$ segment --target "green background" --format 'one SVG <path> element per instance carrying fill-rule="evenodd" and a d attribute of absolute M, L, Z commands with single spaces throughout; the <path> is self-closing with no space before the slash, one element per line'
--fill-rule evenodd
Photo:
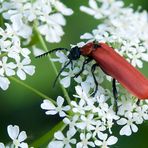
<path fill-rule="evenodd" d="M 9 124 L 15 125 L 19 125 L 21 129 L 26 131 L 28 136 L 28 142 L 32 142 L 35 138 L 39 137 L 50 130 L 60 119 L 56 116 L 46 116 L 43 110 L 41 110 L 40 105 L 43 99 L 25 88 L 14 82 L 11 82 L 9 89 L 5 91 L 0 90 L 0 141 L 6 143 L 10 141 L 9 137 L 8 137 L 6 129 Z M 82 5 L 88 5 L 86 0 L 63 0 L 63 4 L 64 3 L 69 7 L 73 9 L 75 13 L 71 17 L 66 17 L 67 21 L 67 25 L 64 28 L 65 34 L 62 39 L 61 43 L 55 44 L 48 44 L 49 49 L 57 47 L 65 47 L 69 48 L 69 44 L 75 44 L 80 41 L 80 35 L 86 32 L 89 32 L 97 26 L 98 22 L 97 20 L 93 19 L 93 17 L 83 13 L 83 12 L 79 11 L 79 7 Z M 59 95 L 63 95 L 57 84 L 55 88 L 51 87 L 56 76 L 53 72 L 53 70 L 50 65 L 47 58 L 37 59 L 32 57 L 34 66 L 36 64 L 36 71 L 35 75 L 31 77 L 29 75 L 24 82 L 28 84 L 46 94 L 50 97 L 55 99 Z M 126 148 L 148 148 L 148 122 L 146 122 L 139 126 L 139 131 L 131 136 L 130 137 L 124 136 L 120 136 L 117 144 L 111 147 Z M 133 3 L 136 9 L 140 4 L 143 8 L 148 10 L 148 0 L 125 0 L 126 5 Z M 145 62 L 144 67 L 141 71 L 148 77 L 148 68 L 147 70 L 148 64 Z M 115 129 L 116 135 L 119 130 L 117 126 Z M 35 35 L 34 42 L 38 42 Z"/>

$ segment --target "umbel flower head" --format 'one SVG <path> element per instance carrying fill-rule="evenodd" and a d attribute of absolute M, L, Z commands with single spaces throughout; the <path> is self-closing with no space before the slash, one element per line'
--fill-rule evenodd
<path fill-rule="evenodd" d="M 122 1 L 111 0 L 111 1 L 105 0 L 107 1 L 99 0 L 89 0 L 89 7 L 83 6 L 80 7 L 81 10 L 86 13 L 90 15 L 94 16 L 95 19 L 103 19 L 104 21 L 100 24 L 98 25 L 96 29 L 93 29 L 92 33 L 86 33 L 80 37 L 82 38 L 80 39 L 85 39 L 89 41 L 95 40 L 101 42 L 106 42 L 108 43 L 115 48 L 117 52 L 118 52 L 122 55 L 134 66 L 141 68 L 143 67 L 143 61 L 148 61 L 148 30 L 148 23 L 147 19 L 148 15 L 146 11 L 139 12 L 142 10 L 140 10 L 134 11 L 132 7 L 124 7 L 124 2 Z"/>
<path fill-rule="evenodd" d="M 31 65 L 30 50 L 22 46 L 28 45 L 31 40 L 33 34 L 33 30 L 35 30 L 45 37 L 46 41 L 54 43 L 55 42 L 60 42 L 61 38 L 64 33 L 63 28 L 66 24 L 66 20 L 65 20 L 64 16 L 70 16 L 73 12 L 71 9 L 66 7 L 63 3 L 58 0 L 39 0 L 33 1 L 25 0 L 19 1 L 21 0 L 8 0 L 4 1 L 0 1 L 0 12 L 5 20 L 7 20 L 8 23 L 5 24 L 6 29 L 0 28 L 0 88 L 4 90 L 8 89 L 10 82 L 8 77 L 17 75 L 21 80 L 26 80 L 26 75 L 30 75 L 32 76 L 35 72 L 35 66 Z"/>
<path fill-rule="evenodd" d="M 28 0 L 19 1 L 17 0 L 7 0 L 9 1 L 2 2 L 0 12 L 3 13 L 3 17 L 6 19 L 10 20 L 12 23 L 13 28 L 18 35 L 26 39 L 30 38 L 32 34 L 33 28 L 33 23 L 35 20 L 38 29 L 41 34 L 45 36 L 45 39 L 49 42 L 60 42 L 62 35 L 63 37 L 64 32 L 62 28 L 66 23 L 66 19 L 65 21 L 64 15 L 68 16 L 72 14 L 73 12 L 71 9 L 66 7 L 63 3 L 58 0 L 37 0 L 32 2 Z"/>
<path fill-rule="evenodd" d="M 25 48 L 21 47 L 21 44 L 19 36 L 16 34 L 11 25 L 7 24 L 4 25 L 6 25 L 6 29 L 5 30 L 1 28 L 0 29 L 0 57 L 1 55 L 0 64 L 0 87 L 4 90 L 6 90 L 9 86 L 10 82 L 8 78 L 11 76 L 17 75 L 21 80 L 25 80 L 27 74 L 29 75 L 33 75 L 35 71 L 35 66 L 31 65 L 31 60 L 29 56 L 31 52 L 30 51 L 28 48 Z"/>
<path fill-rule="evenodd" d="M 63 131 L 57 131 L 54 135 L 54 140 L 49 143 L 48 147 L 54 147 L 58 145 L 59 148 L 64 147 L 75 147 L 79 148 L 96 147 L 107 148 L 117 143 L 119 137 L 115 136 L 114 128 L 117 124 L 120 128 L 118 135 L 123 136 L 121 135 L 129 136 L 133 133 L 136 133 L 138 130 L 138 125 L 143 123 L 146 120 L 148 120 L 148 101 L 140 101 L 139 106 L 137 103 L 138 98 L 134 97 L 122 87 L 118 84 L 117 88 L 118 92 L 118 96 L 117 105 L 118 110 L 117 113 L 114 109 L 114 100 L 111 88 L 104 88 L 104 83 L 110 83 L 111 78 L 105 75 L 103 71 L 98 67 L 95 72 L 95 76 L 99 85 L 96 93 L 94 97 L 91 95 L 95 89 L 95 85 L 93 77 L 91 73 L 91 68 L 95 61 L 93 61 L 85 66 L 85 70 L 83 72 L 78 78 L 74 78 L 75 82 L 77 85 L 75 88 L 76 93 L 71 100 L 69 104 L 69 110 L 63 110 L 65 114 L 63 121 L 66 127 Z M 147 12 L 134 11 L 132 7 L 124 7 L 123 1 L 107 0 L 89 0 L 89 7 L 81 6 L 81 10 L 95 17 L 95 19 L 101 19 L 102 23 L 97 26 L 98 27 L 91 32 L 93 33 L 86 33 L 80 37 L 88 41 L 79 43 L 76 45 L 80 47 L 87 43 L 95 40 L 99 42 L 104 42 L 112 46 L 115 50 L 129 61 L 133 66 L 141 68 L 143 67 L 143 61 L 148 61 L 148 41 L 148 31 L 146 26 L 148 26 L 147 17 Z M 60 83 L 67 88 L 74 84 L 72 84 L 71 78 L 73 78 L 75 74 L 81 70 L 84 59 L 84 57 L 80 57 L 80 59 L 73 62 L 73 69 L 70 64 L 61 75 L 62 77 Z M 48 115 L 52 115 L 53 110 L 60 114 L 61 110 L 57 111 L 56 106 L 58 107 L 58 105 L 43 101 L 41 108 L 44 109 L 49 113 Z M 64 53 L 60 51 L 56 52 L 57 58 L 52 60 L 59 62 L 63 65 L 67 62 L 66 57 L 67 53 L 63 56 Z M 136 31 L 136 36 L 132 33 Z M 61 109 L 66 107 L 62 105 Z M 44 108 L 42 106 L 47 106 Z M 71 133 L 69 137 L 67 136 Z M 54 109 L 52 110 L 53 105 Z"/>
<path fill-rule="evenodd" d="M 14 125 L 9 125 L 7 128 L 7 130 L 8 134 L 12 141 L 12 142 L 10 145 L 6 145 L 6 146 L 2 143 L 0 141 L 0 148 L 11 148 L 9 147 L 14 148 L 12 147 L 19 148 L 17 147 L 24 148 L 28 148 L 28 144 L 25 142 L 24 142 L 27 138 L 26 132 L 24 131 L 22 131 L 20 132 L 19 126 L 16 125 L 12 126 Z"/>
<path fill-rule="evenodd" d="M 113 127 L 117 125 L 121 126 L 121 130 L 119 132 L 120 135 L 124 135 L 129 136 L 133 133 L 138 131 L 137 124 L 142 124 L 144 120 L 148 120 L 148 104 L 143 101 L 138 107 L 136 103 L 136 99 L 130 96 L 131 95 L 126 95 L 126 99 L 127 103 L 120 104 L 120 100 L 124 102 L 125 97 L 121 96 L 118 105 L 118 109 L 124 108 L 124 115 L 120 110 L 116 113 L 113 108 L 113 104 L 109 102 L 111 102 L 111 96 L 105 96 L 102 94 L 99 98 L 99 94 L 95 97 L 91 97 L 89 93 L 85 91 L 88 86 L 89 85 L 86 83 L 82 85 L 76 86 L 76 93 L 77 93 L 74 97 L 76 101 L 71 101 L 70 106 L 64 106 L 63 98 L 58 96 L 57 101 L 57 108 L 53 103 L 48 100 L 44 100 L 42 104 L 41 103 L 41 108 L 45 110 L 47 115 L 53 115 L 58 114 L 62 117 L 64 117 L 63 121 L 68 128 L 63 132 L 58 130 L 54 135 L 55 140 L 49 143 L 48 147 L 54 147 L 58 144 L 58 147 L 71 147 L 74 145 L 79 148 L 80 147 L 95 147 L 99 146 L 105 148 L 109 147 L 109 146 L 114 144 L 119 140 L 114 134 Z M 59 103 L 61 104 L 59 110 Z M 61 116 L 61 112 L 63 115 L 65 116 Z M 90 92 L 90 88 L 88 91 Z M 71 111 L 70 113 L 69 115 L 69 111 Z"/>

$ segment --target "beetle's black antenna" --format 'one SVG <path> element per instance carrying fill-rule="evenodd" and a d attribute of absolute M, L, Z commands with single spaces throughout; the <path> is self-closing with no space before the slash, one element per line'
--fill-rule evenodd
<path fill-rule="evenodd" d="M 71 60 L 69 60 L 61 69 L 58 74 L 53 84 L 53 88 L 54 87 L 60 75 L 63 71 L 71 62 Z"/>
<path fill-rule="evenodd" d="M 36 58 L 40 58 L 41 57 L 46 56 L 51 53 L 61 50 L 63 50 L 70 51 L 68 49 L 64 48 L 55 48 L 55 49 L 48 51 L 40 55 L 36 56 Z"/>

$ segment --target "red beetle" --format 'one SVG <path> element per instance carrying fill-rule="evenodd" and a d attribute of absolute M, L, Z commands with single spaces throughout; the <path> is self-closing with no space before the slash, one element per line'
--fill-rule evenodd
<path fill-rule="evenodd" d="M 96 89 L 94 93 L 95 94 L 96 93 L 98 84 L 95 77 L 94 72 L 96 66 L 99 66 L 106 74 L 111 76 L 113 79 L 113 94 L 115 99 L 117 100 L 117 93 L 115 81 L 117 80 L 124 87 L 131 93 L 135 96 L 140 99 L 148 99 L 148 79 L 144 77 L 142 73 L 140 72 L 134 67 L 125 59 L 115 51 L 115 50 L 105 43 L 101 43 L 92 42 L 88 43 L 82 47 L 74 46 L 76 47 L 71 48 L 68 58 L 69 60 L 60 71 L 55 81 L 55 83 L 57 79 L 62 71 L 74 60 L 75 60 L 79 59 L 81 55 L 85 56 L 86 58 L 84 62 L 81 70 L 75 77 L 79 76 L 83 71 L 86 64 L 90 62 L 91 60 L 95 60 L 97 63 L 93 65 L 91 69 L 95 84 L 96 84 Z M 69 49 L 61 48 L 56 48 L 41 55 L 37 57 L 39 57 L 43 56 L 58 50 L 67 50 Z"/>
<path fill-rule="evenodd" d="M 81 54 L 85 56 L 89 56 L 95 60 L 98 65 L 105 73 L 109 75 L 113 78 L 115 79 L 121 84 L 130 92 L 135 96 L 139 98 L 140 99 L 148 99 L 148 79 L 139 71 L 134 67 L 126 60 L 121 56 L 112 48 L 107 45 L 108 44 L 103 43 L 99 43 L 98 47 L 96 47 L 95 48 L 94 43 L 89 43 L 87 44 L 81 48 L 80 47 Z"/>

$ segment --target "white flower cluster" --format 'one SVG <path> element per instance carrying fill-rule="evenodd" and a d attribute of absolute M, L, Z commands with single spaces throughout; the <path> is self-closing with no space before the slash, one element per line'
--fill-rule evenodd
<path fill-rule="evenodd" d="M 54 148 L 55 146 L 59 148 L 66 147 L 72 147 L 73 144 L 75 144 L 77 148 L 80 148 L 89 146 L 93 147 L 97 146 L 101 146 L 104 148 L 108 147 L 107 146 L 115 144 L 117 141 L 117 137 L 113 136 L 111 130 L 113 124 L 114 126 L 114 121 L 117 121 L 119 118 L 115 113 L 112 108 L 112 106 L 109 106 L 104 99 L 106 99 L 103 95 L 103 94 L 99 97 L 95 97 L 93 98 L 89 96 L 88 95 L 88 91 L 86 94 L 86 89 L 89 91 L 86 84 L 81 85 L 83 86 L 77 86 L 76 89 L 77 95 L 73 96 L 77 97 L 77 101 L 71 101 L 71 107 L 69 106 L 64 106 L 64 100 L 60 95 L 57 99 L 57 107 L 54 105 L 48 100 L 44 100 L 41 106 L 42 109 L 47 110 L 45 114 L 51 115 L 55 115 L 53 114 L 59 113 L 60 117 L 64 117 L 63 122 L 69 127 L 66 133 L 66 137 L 61 131 L 56 132 L 54 136 L 55 140 L 50 143 L 49 143 L 48 147 L 50 148 Z M 74 136 L 78 134 L 80 134 L 78 139 Z M 68 112 L 70 109 L 72 113 L 68 114 Z"/>
<path fill-rule="evenodd" d="M 44 100 L 42 104 L 41 103 L 41 108 L 45 110 L 47 115 L 54 115 L 58 113 L 60 117 L 64 118 L 63 121 L 68 127 L 65 137 L 62 131 L 57 131 L 54 135 L 55 140 L 49 143 L 48 147 L 53 148 L 58 146 L 58 148 L 67 147 L 71 148 L 75 144 L 77 148 L 90 147 L 96 147 L 98 146 L 102 148 L 109 148 L 107 147 L 114 144 L 117 142 L 118 138 L 114 136 L 112 131 L 113 127 L 117 124 L 121 126 L 120 135 L 130 136 L 133 132 L 137 132 L 138 130 L 137 124 L 142 124 L 144 120 L 148 120 L 148 104 L 142 100 L 139 106 L 136 103 L 137 100 L 131 95 L 126 93 L 121 95 L 118 101 L 118 110 L 117 115 L 112 107 L 114 106 L 111 102 L 111 97 L 103 94 L 100 95 L 97 93 L 96 97 L 90 97 L 88 86 L 86 83 L 82 83 L 81 86 L 76 86 L 75 88 L 78 95 L 74 95 L 76 101 L 71 101 L 71 105 L 64 106 L 64 99 L 60 95 L 57 99 L 57 105 L 55 105 L 48 100 Z M 70 113 L 67 111 L 71 111 Z"/>
<path fill-rule="evenodd" d="M 6 145 L 6 146 L 2 143 L 0 141 L 0 148 L 19 148 L 17 147 L 24 148 L 28 148 L 28 144 L 25 142 L 24 142 L 27 138 L 26 132 L 25 131 L 21 131 L 21 133 L 19 127 L 16 125 L 12 126 L 14 125 L 10 125 L 7 127 L 7 131 L 9 136 L 12 140 L 12 144 Z"/>
<path fill-rule="evenodd" d="M 129 62 L 134 66 L 141 68 L 143 67 L 143 62 L 141 61 L 148 61 L 148 13 L 145 11 L 140 10 L 138 11 L 134 11 L 133 8 L 129 7 L 124 7 L 124 2 L 122 1 L 110 0 L 89 0 L 89 7 L 83 6 L 80 7 L 81 10 L 86 13 L 92 15 L 96 19 L 103 20 L 102 23 L 97 26 L 98 27 L 91 32 L 93 33 L 86 33 L 80 37 L 82 38 L 80 39 L 86 39 L 91 41 L 94 40 L 101 42 L 106 42 L 110 44 L 116 48 L 117 52 L 126 57 Z"/>
<path fill-rule="evenodd" d="M 28 39 L 31 37 L 33 28 L 33 24 L 32 24 L 35 20 L 37 23 L 37 27 L 40 33 L 45 36 L 46 40 L 49 42 L 58 42 L 61 40 L 61 36 L 65 33 L 64 32 L 62 28 L 66 23 L 66 21 L 63 15 L 70 15 L 74 12 L 72 10 L 66 7 L 63 3 L 58 0 L 36 0 L 32 2 L 29 1 L 31 0 L 24 0 L 20 1 L 16 0 L 8 0 L 4 2 L 3 2 L 1 7 L 0 12 L 2 12 L 4 18 L 10 20 L 12 23 L 13 28 L 14 28 L 18 35 L 26 39 Z"/>
<path fill-rule="evenodd" d="M 148 120 L 148 101 L 142 99 L 139 104 L 137 104 L 138 98 L 133 96 L 122 87 L 119 85 L 117 86 L 118 94 L 117 107 L 118 109 L 117 114 L 114 109 L 114 100 L 113 95 L 111 89 L 104 88 L 104 83 L 111 83 L 106 79 L 110 79 L 110 77 L 106 76 L 100 68 L 98 67 L 95 72 L 95 76 L 99 85 L 96 93 L 94 97 L 91 96 L 95 88 L 95 85 L 93 77 L 91 73 L 91 68 L 94 63 L 94 60 L 85 66 L 85 69 L 80 77 L 74 78 L 75 82 L 79 84 L 75 88 L 77 94 L 72 96 L 74 97 L 68 106 L 64 106 L 64 98 L 58 97 L 57 101 L 57 105 L 53 105 L 50 101 L 46 100 L 40 105 L 42 109 L 46 110 L 46 114 L 51 115 L 58 113 L 62 118 L 64 117 L 63 121 L 67 127 L 64 131 L 57 131 L 54 135 L 54 141 L 51 141 L 48 146 L 49 148 L 53 148 L 58 146 L 58 148 L 64 148 L 62 147 L 70 148 L 74 145 L 78 148 L 96 147 L 107 148 L 111 145 L 115 144 L 119 140 L 114 134 L 113 126 L 114 128 L 117 124 L 121 128 L 118 135 L 124 135 L 129 136 L 133 133 L 138 131 L 137 125 L 142 124 L 146 120 Z M 102 24 L 98 25 L 97 29 L 93 30 L 92 34 L 87 33 L 80 37 L 88 40 L 88 42 L 96 40 L 99 42 L 106 42 L 116 48 L 116 51 L 129 60 L 129 62 L 135 66 L 142 67 L 143 61 L 148 61 L 148 41 L 148 31 L 147 12 L 134 12 L 132 8 L 128 7 L 128 8 L 123 7 L 123 1 L 107 0 L 89 0 L 89 4 L 90 8 L 83 6 L 81 7 L 81 11 L 82 10 L 98 19 L 102 19 Z M 65 88 L 70 87 L 71 83 L 71 79 L 81 70 L 83 64 L 84 58 L 82 57 L 78 60 L 73 62 L 73 65 L 69 65 L 61 75 L 62 76 L 61 83 Z M 59 62 L 63 65 L 68 61 L 67 55 L 60 51 L 56 52 L 57 58 L 51 60 Z M 86 44 L 82 42 L 76 45 L 80 47 Z"/>
<path fill-rule="evenodd" d="M 6 90 L 9 86 L 10 82 L 8 78 L 11 76 L 16 75 L 22 80 L 25 80 L 26 78 L 26 74 L 33 75 L 35 71 L 35 66 L 31 65 L 30 66 L 31 60 L 29 56 L 30 52 L 31 51 L 27 48 L 25 48 L 21 47 L 21 43 L 20 39 L 11 25 L 7 24 L 4 25 L 6 25 L 6 29 L 4 31 L 1 27 L 0 30 L 0 69 L 0 87 L 4 90 Z"/>
<path fill-rule="evenodd" d="M 33 33 L 34 24 L 36 24 L 38 30 L 41 34 L 45 36 L 45 39 L 49 42 L 59 42 L 64 32 L 62 28 L 66 23 L 66 21 L 63 15 L 70 15 L 74 12 L 65 6 L 64 4 L 57 0 L 38 0 L 34 1 L 26 0 L 9 0 L 5 1 L 0 1 L 0 11 L 5 19 L 10 21 L 10 23 L 5 25 L 6 29 L 0 28 L 0 87 L 4 90 L 8 89 L 10 83 L 9 76 L 17 75 L 21 80 L 26 80 L 26 74 L 33 75 L 35 72 L 35 66 L 31 65 L 31 59 L 29 55 L 32 52 L 27 48 L 23 48 L 22 46 L 29 42 Z"/>

